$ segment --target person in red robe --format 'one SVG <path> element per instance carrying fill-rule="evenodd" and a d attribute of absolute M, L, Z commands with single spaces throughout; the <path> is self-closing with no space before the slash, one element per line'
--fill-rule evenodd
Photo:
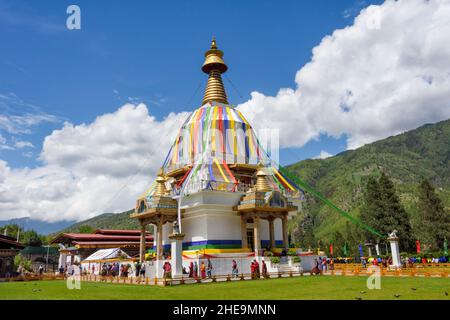
<path fill-rule="evenodd" d="M 189 276 L 191 279 L 194 275 L 194 265 L 192 261 L 191 261 L 189 265 Z"/>
<path fill-rule="evenodd" d="M 204 262 L 202 261 L 200 269 L 201 273 L 201 278 L 204 279 L 206 278 L 206 267 Z"/>
<path fill-rule="evenodd" d="M 251 263 L 251 278 L 254 279 L 255 279 L 255 261 L 254 259 Z"/>
<path fill-rule="evenodd" d="M 264 260 L 262 260 L 262 276 L 265 278 L 267 278 L 267 266 Z"/>

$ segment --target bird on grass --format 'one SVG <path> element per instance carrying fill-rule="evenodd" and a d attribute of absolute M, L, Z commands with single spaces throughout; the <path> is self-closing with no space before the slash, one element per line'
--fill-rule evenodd
<path fill-rule="evenodd" d="M 446 291 L 443 293 L 447 296 L 448 296 L 448 292 Z"/>
<path fill-rule="evenodd" d="M 361 294 L 365 294 L 367 292 L 365 291 L 360 291 Z"/>
<path fill-rule="evenodd" d="M 418 289 L 416 288 L 411 288 L 411 290 L 416 291 Z"/>
<path fill-rule="evenodd" d="M 394 294 L 395 297 L 398 298 L 400 297 L 400 294 Z"/>
<path fill-rule="evenodd" d="M 356 300 L 362 300 L 362 298 L 360 297 L 355 297 Z"/>

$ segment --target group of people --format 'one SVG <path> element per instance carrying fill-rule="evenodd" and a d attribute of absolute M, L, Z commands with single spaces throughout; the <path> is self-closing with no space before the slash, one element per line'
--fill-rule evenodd
<path fill-rule="evenodd" d="M 258 279 L 261 277 L 261 273 L 263 277 L 266 278 L 268 277 L 267 270 L 267 266 L 264 260 L 262 260 L 261 265 L 261 269 L 260 271 L 260 266 L 257 260 L 255 258 L 251 263 L 250 267 L 251 271 L 251 278 L 254 279 Z"/>
<path fill-rule="evenodd" d="M 314 260 L 314 265 L 312 269 L 311 273 L 315 275 L 321 274 L 329 270 L 334 270 L 334 266 L 335 262 L 333 258 L 322 257 L 318 257 L 320 258 Z"/>
<path fill-rule="evenodd" d="M 371 264 L 375 266 L 381 266 L 386 268 L 387 266 L 392 264 L 392 257 L 384 258 L 379 257 L 375 258 L 368 258 L 366 261 L 366 258 L 362 257 L 361 259 L 361 263 L 364 269 L 365 268 L 367 267 L 367 264 Z"/>
<path fill-rule="evenodd" d="M 200 267 L 200 278 L 202 279 L 211 278 L 212 276 L 213 267 L 212 263 L 210 259 L 208 259 L 206 265 L 204 261 L 201 262 Z M 195 260 L 194 262 L 191 261 L 189 265 L 189 271 L 185 273 L 191 278 L 193 278 L 197 279 L 199 276 L 199 269 L 198 264 Z"/>
<path fill-rule="evenodd" d="M 146 264 L 138 261 L 135 264 L 135 276 L 137 277 L 141 276 L 139 277 L 145 278 L 146 266 Z"/>
<path fill-rule="evenodd" d="M 98 274 L 104 277 L 107 276 L 118 277 L 128 277 L 130 273 L 135 275 L 136 277 L 140 276 L 145 278 L 145 270 L 146 266 L 144 263 L 136 262 L 134 265 L 134 271 L 133 266 L 129 263 L 123 263 L 115 262 L 113 263 L 103 263 L 98 265 L 93 263 L 90 267 L 84 266 L 82 270 L 82 274 L 85 275 L 91 274 L 94 275 L 98 270 Z M 60 274 L 70 274 L 67 267 L 61 266 L 59 270 Z M 99 270 L 95 269 L 99 268 Z"/>
<path fill-rule="evenodd" d="M 440 257 L 409 257 L 405 256 L 401 258 L 401 262 L 404 267 L 411 267 L 415 264 L 432 264 L 447 263 L 448 261 L 447 257 L 444 256 Z M 385 267 L 385 268 L 392 264 L 392 256 L 386 257 L 371 257 L 367 258 L 363 257 L 361 259 L 361 263 L 364 268 L 369 264 L 376 266 Z"/>
<path fill-rule="evenodd" d="M 432 257 L 428 257 L 422 256 L 424 257 L 403 257 L 402 260 L 405 263 L 413 263 L 432 264 L 447 263 L 449 262 L 449 258 L 447 256 L 443 256 L 437 257 L 438 256 Z"/>

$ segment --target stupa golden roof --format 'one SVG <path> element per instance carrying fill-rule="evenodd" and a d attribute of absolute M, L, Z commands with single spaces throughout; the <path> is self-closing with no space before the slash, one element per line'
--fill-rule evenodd
<path fill-rule="evenodd" d="M 203 105 L 209 102 L 218 102 L 228 104 L 228 102 L 221 75 L 221 74 L 226 72 L 228 68 L 223 59 L 223 52 L 217 48 L 216 40 L 213 38 L 210 49 L 205 54 L 205 61 L 202 67 L 202 71 L 210 75 L 209 76 L 206 87 L 203 100 Z"/>

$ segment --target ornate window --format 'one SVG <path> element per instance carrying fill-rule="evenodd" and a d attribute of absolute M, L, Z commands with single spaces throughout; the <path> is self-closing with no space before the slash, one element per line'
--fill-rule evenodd
<path fill-rule="evenodd" d="M 285 201 L 281 194 L 278 192 L 273 192 L 271 197 L 269 199 L 269 206 L 272 207 L 285 207 Z"/>

